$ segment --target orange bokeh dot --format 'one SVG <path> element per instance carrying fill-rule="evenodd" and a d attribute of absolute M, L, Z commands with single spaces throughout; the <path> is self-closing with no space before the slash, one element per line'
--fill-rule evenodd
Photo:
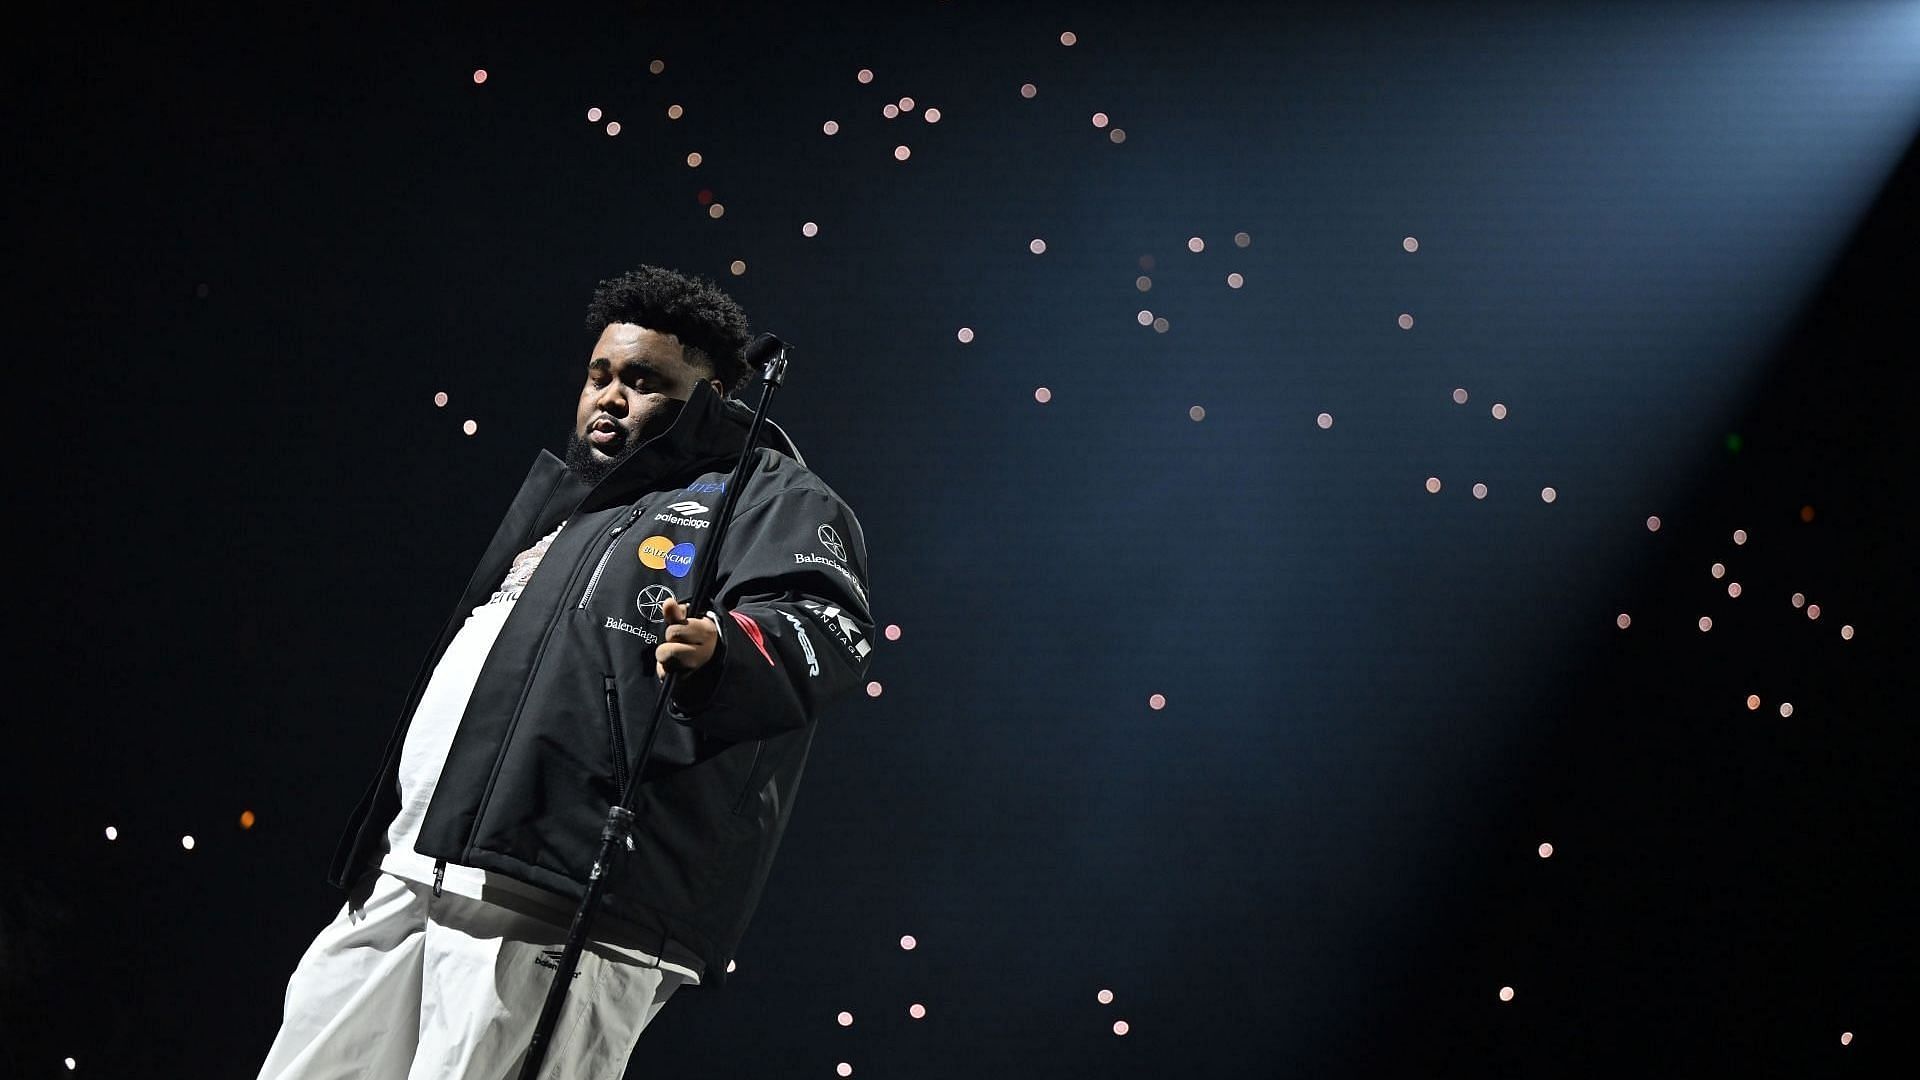
<path fill-rule="evenodd" d="M 1800 519 L 1804 522 L 1810 522 L 1814 519 L 1815 513 L 1814 508 L 1810 505 L 1804 505 L 1799 512 Z"/>
<path fill-rule="evenodd" d="M 256 820 L 255 814 L 250 810 L 244 810 L 240 816 L 239 821 L 241 829 L 250 829 L 254 824 Z"/>

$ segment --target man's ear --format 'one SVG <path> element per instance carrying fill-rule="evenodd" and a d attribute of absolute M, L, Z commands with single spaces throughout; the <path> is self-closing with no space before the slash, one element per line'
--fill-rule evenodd
<path fill-rule="evenodd" d="M 711 378 L 707 380 L 709 384 L 714 390 L 717 395 L 723 399 L 727 397 L 727 392 L 724 384 L 719 378 Z"/>

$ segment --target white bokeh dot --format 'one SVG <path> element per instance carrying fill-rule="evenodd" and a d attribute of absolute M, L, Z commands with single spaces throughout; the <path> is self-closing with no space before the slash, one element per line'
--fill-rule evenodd
<path fill-rule="evenodd" d="M 1543 859 L 1550 858 L 1554 850 L 1552 843 L 1541 843 L 1537 849 L 1539 857 Z"/>
<path fill-rule="evenodd" d="M 911 152 L 910 148 L 905 145 L 900 145 L 895 147 L 893 154 L 895 160 L 903 162 L 909 159 Z"/>
<path fill-rule="evenodd" d="M 1404 330 L 1410 330 L 1414 323 L 1413 315 L 1406 313 L 1401 313 L 1396 320 L 1400 328 Z"/>
<path fill-rule="evenodd" d="M 1107 127 L 1109 122 L 1109 118 L 1107 114 L 1103 112 L 1095 112 L 1091 118 L 1092 126 L 1098 129 L 1103 129 Z"/>
<path fill-rule="evenodd" d="M 840 1062 L 836 1067 L 837 1074 L 842 1077 L 847 1077 L 852 1075 L 853 1069 L 849 1063 L 845 1062 Z"/>
<path fill-rule="evenodd" d="M 473 73 L 472 78 L 473 82 L 477 85 L 485 83 L 489 76 L 487 69 L 476 69 Z"/>
<path fill-rule="evenodd" d="M 975 333 L 973 329 L 969 327 L 961 327 L 957 332 L 956 336 L 958 341 L 963 344 L 972 343 L 975 338 Z"/>
<path fill-rule="evenodd" d="M 1649 516 L 1646 520 L 1645 524 L 1647 529 L 1652 532 L 1657 532 L 1661 527 L 1661 519 L 1657 516 Z"/>
<path fill-rule="evenodd" d="M 596 123 L 602 119 L 603 114 L 601 109 L 597 107 L 590 107 L 587 113 L 587 119 L 589 122 Z"/>
<path fill-rule="evenodd" d="M 1155 693 L 1149 696 L 1149 707 L 1155 711 L 1164 709 L 1167 699 L 1163 694 Z"/>
<path fill-rule="evenodd" d="M 1616 618 L 1616 627 L 1623 630 L 1630 627 L 1631 623 L 1631 616 L 1627 613 L 1620 613 Z"/>
<path fill-rule="evenodd" d="M 1059 38 L 1061 45 L 1070 47 L 1077 43 L 1077 35 L 1069 30 L 1061 34 Z"/>
<path fill-rule="evenodd" d="M 1206 410 L 1201 406 L 1196 404 L 1189 408 L 1188 413 L 1190 420 L 1197 422 L 1203 421 L 1206 415 Z"/>
<path fill-rule="evenodd" d="M 1784 718 L 1789 717 L 1793 714 L 1794 706 L 1788 702 L 1783 702 L 1779 707 L 1779 714 Z"/>
<path fill-rule="evenodd" d="M 823 133 L 829 136 L 835 135 L 839 130 L 839 126 L 836 120 L 828 120 L 823 123 L 822 128 Z"/>
<path fill-rule="evenodd" d="M 196 842 L 194 837 L 190 835 L 184 835 L 181 839 L 182 849 L 191 850 L 195 847 Z"/>
<path fill-rule="evenodd" d="M 1204 241 L 1201 237 L 1196 236 L 1190 238 L 1187 242 L 1187 247 L 1190 252 L 1199 253 L 1203 251 L 1205 246 Z"/>
<path fill-rule="evenodd" d="M 853 1021 L 853 1015 L 848 1011 L 840 1011 L 836 1018 L 839 1025 L 843 1027 L 848 1027 L 852 1025 Z"/>
<path fill-rule="evenodd" d="M 1442 482 L 1438 477 L 1430 476 L 1425 480 L 1425 489 L 1430 493 L 1437 494 L 1442 488 Z"/>
<path fill-rule="evenodd" d="M 1737 582 L 1730 582 L 1727 587 L 1727 593 L 1730 598 L 1738 598 L 1742 592 L 1742 586 Z"/>
<path fill-rule="evenodd" d="M 1711 617 L 1703 616 L 1698 619 L 1698 627 L 1701 632 L 1707 632 L 1711 630 L 1713 624 Z"/>
<path fill-rule="evenodd" d="M 910 1005 L 908 1012 L 910 1016 L 915 1019 L 921 1019 L 925 1017 L 927 1011 L 924 1005 L 916 1002 Z"/>
<path fill-rule="evenodd" d="M 1227 274 L 1226 281 L 1230 288 L 1239 289 L 1243 287 L 1244 283 L 1244 277 L 1237 272 Z"/>
<path fill-rule="evenodd" d="M 856 74 L 857 81 L 862 84 L 870 84 L 874 78 L 874 74 L 871 69 L 861 68 Z"/>
<path fill-rule="evenodd" d="M 1053 395 L 1049 388 L 1043 386 L 1036 389 L 1034 393 L 1035 400 L 1039 403 L 1045 404 L 1051 401 Z"/>
<path fill-rule="evenodd" d="M 608 136 L 617 136 L 621 129 L 621 124 L 617 121 L 612 121 L 607 123 L 605 129 Z"/>
<path fill-rule="evenodd" d="M 917 939 L 912 935 L 903 935 L 899 942 L 901 949 L 911 951 L 917 947 Z"/>
<path fill-rule="evenodd" d="M 1333 424 L 1333 418 L 1331 414 L 1327 412 L 1320 412 L 1316 418 L 1316 425 L 1322 430 L 1329 430 Z"/>
<path fill-rule="evenodd" d="M 1504 420 L 1508 415 L 1508 408 L 1502 403 L 1494 403 L 1490 410 L 1492 417 L 1496 420 Z"/>
<path fill-rule="evenodd" d="M 818 235 L 819 229 L 817 223 L 813 222 L 807 222 L 802 225 L 801 230 L 804 237 L 812 238 Z"/>
<path fill-rule="evenodd" d="M 1031 240 L 1028 246 L 1031 253 L 1036 255 L 1043 254 L 1046 250 L 1047 245 L 1043 239 L 1037 238 Z"/>
<path fill-rule="evenodd" d="M 1556 501 L 1557 497 L 1557 492 L 1555 488 L 1549 486 L 1543 488 L 1541 492 L 1542 501 L 1550 504 Z"/>
<path fill-rule="evenodd" d="M 1113 1023 L 1112 1029 L 1115 1035 L 1125 1036 L 1130 1030 L 1130 1026 L 1128 1022 L 1124 1020 L 1118 1020 Z"/>
<path fill-rule="evenodd" d="M 477 422 L 471 419 L 469 419 L 463 422 L 462 429 L 467 436 L 474 436 L 477 432 Z"/>
<path fill-rule="evenodd" d="M 434 404 L 438 407 L 445 407 L 450 399 L 445 391 L 439 391 L 434 396 Z"/>
<path fill-rule="evenodd" d="M 1745 530 L 1735 530 L 1732 535 L 1733 541 L 1736 545 L 1744 545 L 1748 537 L 1748 535 Z"/>
<path fill-rule="evenodd" d="M 1503 1002 L 1511 1002 L 1515 996 L 1515 990 L 1510 986 L 1503 986 L 1499 992 L 1499 999 Z"/>
<path fill-rule="evenodd" d="M 1804 594 L 1796 591 L 1791 598 L 1792 606 L 1797 609 L 1804 607 L 1806 603 L 1806 599 Z"/>
<path fill-rule="evenodd" d="M 117 840 L 119 834 L 116 826 L 108 826 L 105 830 L 105 836 L 107 840 L 112 841 Z"/>
<path fill-rule="evenodd" d="M 1841 1033 L 1840 1041 L 1843 1046 L 1849 1045 L 1853 1039 L 1853 1033 L 1849 1031 Z"/>
<path fill-rule="evenodd" d="M 1402 244 L 1404 250 L 1409 253 L 1417 252 L 1419 245 L 1419 241 L 1414 236 L 1408 236 L 1403 239 Z"/>
<path fill-rule="evenodd" d="M 1843 625 L 1840 630 L 1840 636 L 1845 640 L 1852 640 L 1855 632 L 1853 626 L 1849 625 Z"/>
<path fill-rule="evenodd" d="M 1033 99 L 1037 93 L 1037 87 L 1031 83 L 1024 83 L 1020 88 L 1020 93 L 1023 98 L 1028 99 Z"/>
<path fill-rule="evenodd" d="M 1487 496 L 1489 492 L 1488 486 L 1483 482 L 1475 482 L 1472 486 L 1471 493 L 1476 500 L 1484 500 Z"/>
<path fill-rule="evenodd" d="M 1451 396 L 1454 403 L 1462 405 L 1468 401 L 1469 397 L 1468 391 L 1464 388 L 1455 388 L 1452 392 Z"/>
<path fill-rule="evenodd" d="M 1097 1001 L 1101 1004 L 1111 1004 L 1114 999 L 1114 993 L 1109 989 L 1102 988 L 1096 995 Z"/>

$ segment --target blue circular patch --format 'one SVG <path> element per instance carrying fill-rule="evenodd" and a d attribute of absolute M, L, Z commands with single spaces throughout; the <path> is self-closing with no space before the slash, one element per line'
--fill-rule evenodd
<path fill-rule="evenodd" d="M 665 560 L 667 573 L 677 578 L 684 578 L 689 574 L 696 547 L 692 542 L 683 542 L 673 547 L 667 554 Z"/>

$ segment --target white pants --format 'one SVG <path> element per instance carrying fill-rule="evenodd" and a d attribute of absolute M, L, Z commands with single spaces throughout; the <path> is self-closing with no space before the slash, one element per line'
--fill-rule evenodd
<path fill-rule="evenodd" d="M 288 982 L 281 1027 L 259 1075 L 262 1080 L 427 1080 L 514 1080 L 556 970 L 551 965 L 565 941 L 566 929 L 486 902 L 448 893 L 435 897 L 430 887 L 383 872 L 368 872 L 333 921 L 314 939 Z M 547 1080 L 619 1080 L 640 1033 L 686 978 L 615 947 L 593 942 L 582 953 L 571 989 L 548 1046 L 541 1076 Z"/>

